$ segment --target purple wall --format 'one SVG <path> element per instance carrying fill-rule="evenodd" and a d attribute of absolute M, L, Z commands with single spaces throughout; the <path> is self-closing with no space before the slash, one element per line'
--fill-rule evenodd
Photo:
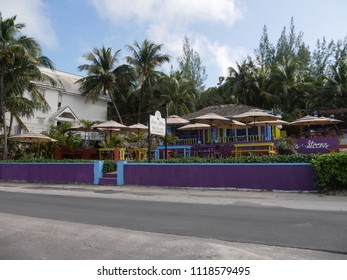
<path fill-rule="evenodd" d="M 19 181 L 38 182 L 61 183 L 80 183 L 93 184 L 94 176 L 94 163 L 0 163 L 0 180 L 9 181 Z"/>
<path fill-rule="evenodd" d="M 309 164 L 142 164 L 124 163 L 124 184 L 129 185 L 158 186 L 189 187 L 234 188 L 255 189 L 309 191 L 314 190 L 313 181 L 314 172 Z"/>
<path fill-rule="evenodd" d="M 333 151 L 338 151 L 339 147 L 339 142 L 337 137 L 319 137 L 315 138 L 300 138 L 296 139 L 295 148 L 296 149 L 298 153 L 306 154 L 315 153 L 329 153 Z"/>

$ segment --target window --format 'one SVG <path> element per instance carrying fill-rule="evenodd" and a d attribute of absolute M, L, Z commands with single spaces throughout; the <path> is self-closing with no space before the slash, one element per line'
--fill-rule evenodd
<path fill-rule="evenodd" d="M 58 98 L 58 108 L 61 108 L 61 104 L 62 104 L 63 97 L 62 93 L 59 93 Z"/>

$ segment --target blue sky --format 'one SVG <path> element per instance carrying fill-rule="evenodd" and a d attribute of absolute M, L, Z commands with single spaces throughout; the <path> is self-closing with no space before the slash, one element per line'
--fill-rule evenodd
<path fill-rule="evenodd" d="M 200 55 L 208 73 L 207 87 L 216 85 L 219 77 L 227 74 L 227 68 L 243 61 L 247 55 L 252 55 L 258 46 L 264 24 L 266 25 L 272 43 L 276 44 L 284 25 L 288 27 L 293 16 L 297 32 L 302 31 L 304 35 L 303 40 L 313 49 L 317 40 L 324 37 L 328 40 L 344 39 L 347 35 L 347 18 L 344 14 L 347 10 L 347 0 L 293 0 L 289 1 L 275 0 L 0 0 L 0 10 L 4 18 L 17 14 L 18 22 L 27 23 L 23 33 L 37 39 L 41 44 L 44 54 L 52 60 L 58 70 L 83 75 L 77 68 L 83 61 L 82 56 L 96 47 L 109 46 L 115 51 L 121 49 L 121 57 L 128 55 L 126 46 L 136 41 L 142 43 L 146 38 L 157 44 L 163 44 L 163 52 L 171 56 L 171 62 L 162 69 L 168 73 L 171 65 L 177 68 L 177 57 L 182 54 L 182 43 L 185 35 L 190 39 L 191 45 Z"/>

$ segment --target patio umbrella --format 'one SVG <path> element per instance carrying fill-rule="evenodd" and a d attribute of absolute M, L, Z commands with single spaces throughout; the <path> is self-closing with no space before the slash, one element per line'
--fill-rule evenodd
<path fill-rule="evenodd" d="M 42 134 L 38 133 L 26 133 L 24 134 L 16 135 L 9 137 L 10 140 L 25 143 L 43 143 L 56 142 L 58 141 L 54 139 Z"/>
<path fill-rule="evenodd" d="M 170 115 L 166 120 L 167 125 L 181 125 L 188 124 L 189 122 L 189 121 L 176 115 Z"/>
<path fill-rule="evenodd" d="M 93 125 L 92 128 L 95 128 L 108 131 L 110 132 L 110 137 L 112 132 L 113 131 L 127 130 L 127 126 L 124 125 L 112 120 L 109 121 Z"/>
<path fill-rule="evenodd" d="M 271 121 L 275 120 L 280 119 L 280 116 L 273 115 L 261 110 L 257 109 L 253 109 L 251 110 L 241 114 L 232 116 L 232 119 L 253 124 L 253 127 L 257 126 L 255 124 L 255 123 L 261 121 Z"/>
<path fill-rule="evenodd" d="M 223 128 L 221 127 L 229 125 L 230 121 L 230 120 L 224 117 L 214 113 L 207 113 L 207 114 L 191 119 L 190 121 L 198 123 L 201 123 L 210 125 L 211 137 L 211 143 L 212 141 L 212 127 Z"/>
<path fill-rule="evenodd" d="M 320 125 L 333 124 L 340 123 L 343 121 L 335 119 L 326 117 L 316 117 L 307 115 L 307 116 L 300 118 L 290 123 L 289 125 L 301 125 L 299 126 L 308 125 Z"/>
<path fill-rule="evenodd" d="M 85 145 L 87 141 L 87 132 L 99 132 L 100 134 L 100 129 L 92 127 L 90 128 L 85 127 L 83 124 L 78 124 L 80 125 L 75 125 L 67 129 L 67 131 L 71 131 L 84 132 L 84 141 Z M 89 135 L 88 136 L 89 138 Z"/>
<path fill-rule="evenodd" d="M 254 125 L 257 126 L 271 126 L 284 125 L 288 125 L 291 123 L 278 119 L 274 120 L 266 121 L 258 121 L 254 122 Z"/>
<path fill-rule="evenodd" d="M 232 129 L 246 128 L 250 126 L 246 124 L 239 121 L 234 120 L 230 120 L 225 124 L 223 124 L 219 126 L 219 128 Z"/>
<path fill-rule="evenodd" d="M 194 130 L 207 129 L 211 126 L 206 124 L 200 123 L 190 123 L 192 124 L 188 124 L 183 126 L 177 129 L 180 130 Z"/>
<path fill-rule="evenodd" d="M 170 115 L 167 119 L 166 117 L 166 122 L 167 126 L 173 127 L 172 128 L 172 132 L 174 138 L 175 136 L 175 127 L 181 126 L 189 123 L 189 121 L 177 115 Z"/>
<path fill-rule="evenodd" d="M 300 118 L 290 123 L 289 125 L 298 126 L 300 126 L 300 135 L 302 135 L 302 127 L 305 125 L 309 125 L 307 126 L 314 125 L 320 125 L 335 124 L 343 122 L 340 120 L 330 118 L 326 117 L 316 117 L 307 115 L 307 116 Z"/>
<path fill-rule="evenodd" d="M 136 132 L 138 134 L 140 132 L 146 132 L 148 131 L 148 127 L 147 126 L 140 123 L 136 123 L 138 124 L 134 124 L 130 126 L 128 126 L 126 130 L 133 132 Z"/>
<path fill-rule="evenodd" d="M 273 115 L 261 110 L 255 109 L 254 109 L 247 112 L 237 115 L 232 116 L 232 119 L 237 120 L 243 122 L 251 122 L 255 123 L 257 121 L 268 121 L 280 119 L 280 116 Z"/>
<path fill-rule="evenodd" d="M 104 131 L 108 131 L 110 139 L 111 139 L 112 131 L 117 131 L 126 130 L 127 128 L 128 127 L 124 125 L 112 120 L 109 121 L 93 125 L 92 128 L 96 128 Z"/>
<path fill-rule="evenodd" d="M 289 125 L 289 122 L 288 122 L 278 119 L 274 120 L 266 121 L 257 121 L 252 124 L 255 126 L 261 127 L 268 126 L 276 126 Z M 273 139 L 274 135 L 274 131 L 272 130 L 271 130 L 271 136 Z M 280 130 L 283 127 L 279 127 Z M 267 129 L 265 130 L 268 131 Z M 266 133 L 268 132 L 264 132 Z"/>
<path fill-rule="evenodd" d="M 140 123 L 136 123 L 138 124 L 134 124 L 130 126 L 128 126 L 126 130 L 129 131 L 137 133 L 138 137 L 138 147 L 140 142 L 139 133 L 142 132 L 148 132 L 148 127 Z"/>
<path fill-rule="evenodd" d="M 119 129 L 125 129 L 128 127 L 124 125 L 112 120 L 109 121 L 93 125 L 92 128 L 97 128 L 106 130 Z"/>
<path fill-rule="evenodd" d="M 190 123 L 192 124 L 188 124 L 178 128 L 178 130 L 185 130 L 190 131 L 188 130 L 193 130 L 197 131 L 197 137 L 198 141 L 200 140 L 199 133 L 198 131 L 202 129 L 206 129 L 210 128 L 210 125 L 201 123 Z"/>

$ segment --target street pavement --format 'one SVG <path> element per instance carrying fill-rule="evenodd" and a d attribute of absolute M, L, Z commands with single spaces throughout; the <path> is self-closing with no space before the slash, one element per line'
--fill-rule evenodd
<path fill-rule="evenodd" d="M 0 259 L 147 259 L 294 259 L 347 259 L 347 255 L 300 249 L 222 241 L 216 240 L 146 232 L 67 222 L 20 216 L 0 213 Z M 114 199 L 136 200 L 225 205 L 242 205 L 258 207 L 279 207 L 293 209 L 336 211 L 347 212 L 347 196 L 343 194 L 337 195 L 328 195 L 316 193 L 275 192 L 265 191 L 249 191 L 214 189 L 188 189 L 129 186 L 105 186 L 28 183 L 0 182 L 0 191 L 86 197 L 96 197 Z M 33 257 L 32 249 L 37 253 Z"/>

